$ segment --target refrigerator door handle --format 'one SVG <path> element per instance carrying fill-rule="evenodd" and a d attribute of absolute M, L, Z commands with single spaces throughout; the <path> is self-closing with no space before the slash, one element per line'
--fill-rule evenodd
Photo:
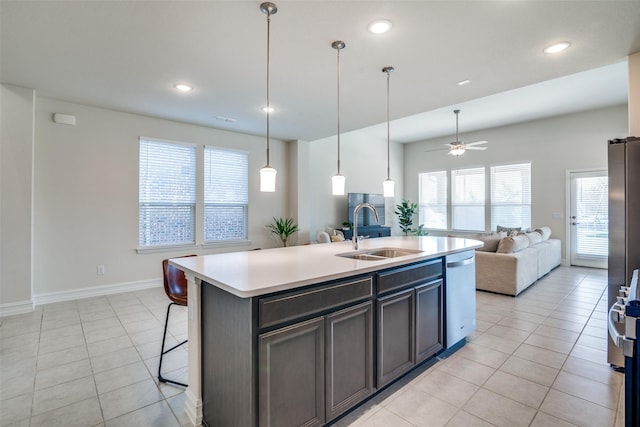
<path fill-rule="evenodd" d="M 611 306 L 608 313 L 608 331 L 611 338 L 616 347 L 622 347 L 623 343 L 624 335 L 619 333 L 616 326 L 617 320 L 615 319 L 619 319 L 620 311 L 616 310 L 615 306 Z"/>

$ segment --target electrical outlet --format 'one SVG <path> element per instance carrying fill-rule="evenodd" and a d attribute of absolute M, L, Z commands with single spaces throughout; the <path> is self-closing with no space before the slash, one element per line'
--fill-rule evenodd
<path fill-rule="evenodd" d="M 105 266 L 103 265 L 98 265 L 97 268 L 97 275 L 99 275 L 100 276 L 105 274 Z"/>

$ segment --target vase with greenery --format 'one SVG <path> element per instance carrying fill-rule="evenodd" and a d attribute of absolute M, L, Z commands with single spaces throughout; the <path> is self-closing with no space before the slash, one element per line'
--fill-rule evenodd
<path fill-rule="evenodd" d="M 274 234 L 276 234 L 286 248 L 289 237 L 298 230 L 298 226 L 293 218 L 277 218 L 273 217 L 273 223 L 269 224 L 266 227 Z"/>

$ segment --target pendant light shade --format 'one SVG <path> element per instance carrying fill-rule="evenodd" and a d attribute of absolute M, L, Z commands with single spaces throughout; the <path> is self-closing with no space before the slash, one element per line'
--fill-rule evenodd
<path fill-rule="evenodd" d="M 383 183 L 383 193 L 384 197 L 394 197 L 395 193 L 395 185 L 394 181 L 390 177 L 390 129 L 389 100 L 389 88 L 390 74 L 395 71 L 394 67 L 390 66 L 382 68 L 382 72 L 387 73 L 387 179 Z"/>
<path fill-rule="evenodd" d="M 270 92 L 269 88 L 270 82 L 270 17 L 277 12 L 277 8 L 275 4 L 270 2 L 265 2 L 260 5 L 261 12 L 267 15 L 267 56 L 266 65 L 266 98 L 267 102 L 266 107 L 267 122 L 266 129 L 266 142 L 267 140 L 266 157 L 267 163 L 260 171 L 260 192 L 275 192 L 276 180 L 277 171 L 271 166 L 269 161 L 270 147 L 270 114 L 271 110 L 270 99 Z"/>
<path fill-rule="evenodd" d="M 337 173 L 332 178 L 332 195 L 345 195 L 345 187 L 346 179 L 340 172 L 340 99 L 340 51 L 347 46 L 343 41 L 334 41 L 331 45 L 337 52 L 337 152 Z"/>
<path fill-rule="evenodd" d="M 275 192 L 276 178 L 277 171 L 268 164 L 260 170 L 260 192 Z"/>

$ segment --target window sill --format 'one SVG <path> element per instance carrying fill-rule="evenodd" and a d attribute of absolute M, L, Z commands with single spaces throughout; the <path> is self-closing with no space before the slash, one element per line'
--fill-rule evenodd
<path fill-rule="evenodd" d="M 233 247 L 242 246 L 250 246 L 252 241 L 248 240 L 236 240 L 234 241 L 211 242 L 210 242 L 202 244 L 201 247 L 206 249 L 207 248 Z"/>
<path fill-rule="evenodd" d="M 194 244 L 187 244 L 183 245 L 176 245 L 156 246 L 137 248 L 135 249 L 138 254 L 156 253 L 169 252 L 174 252 L 178 250 L 196 249 L 200 247 L 200 245 Z"/>
<path fill-rule="evenodd" d="M 250 240 L 237 240 L 235 241 L 213 242 L 198 244 L 172 245 L 161 246 L 145 247 L 135 249 L 138 254 L 156 253 L 173 252 L 180 250 L 186 250 L 190 249 L 195 250 L 199 249 L 220 248 L 229 247 L 248 246 L 252 245 Z"/>

